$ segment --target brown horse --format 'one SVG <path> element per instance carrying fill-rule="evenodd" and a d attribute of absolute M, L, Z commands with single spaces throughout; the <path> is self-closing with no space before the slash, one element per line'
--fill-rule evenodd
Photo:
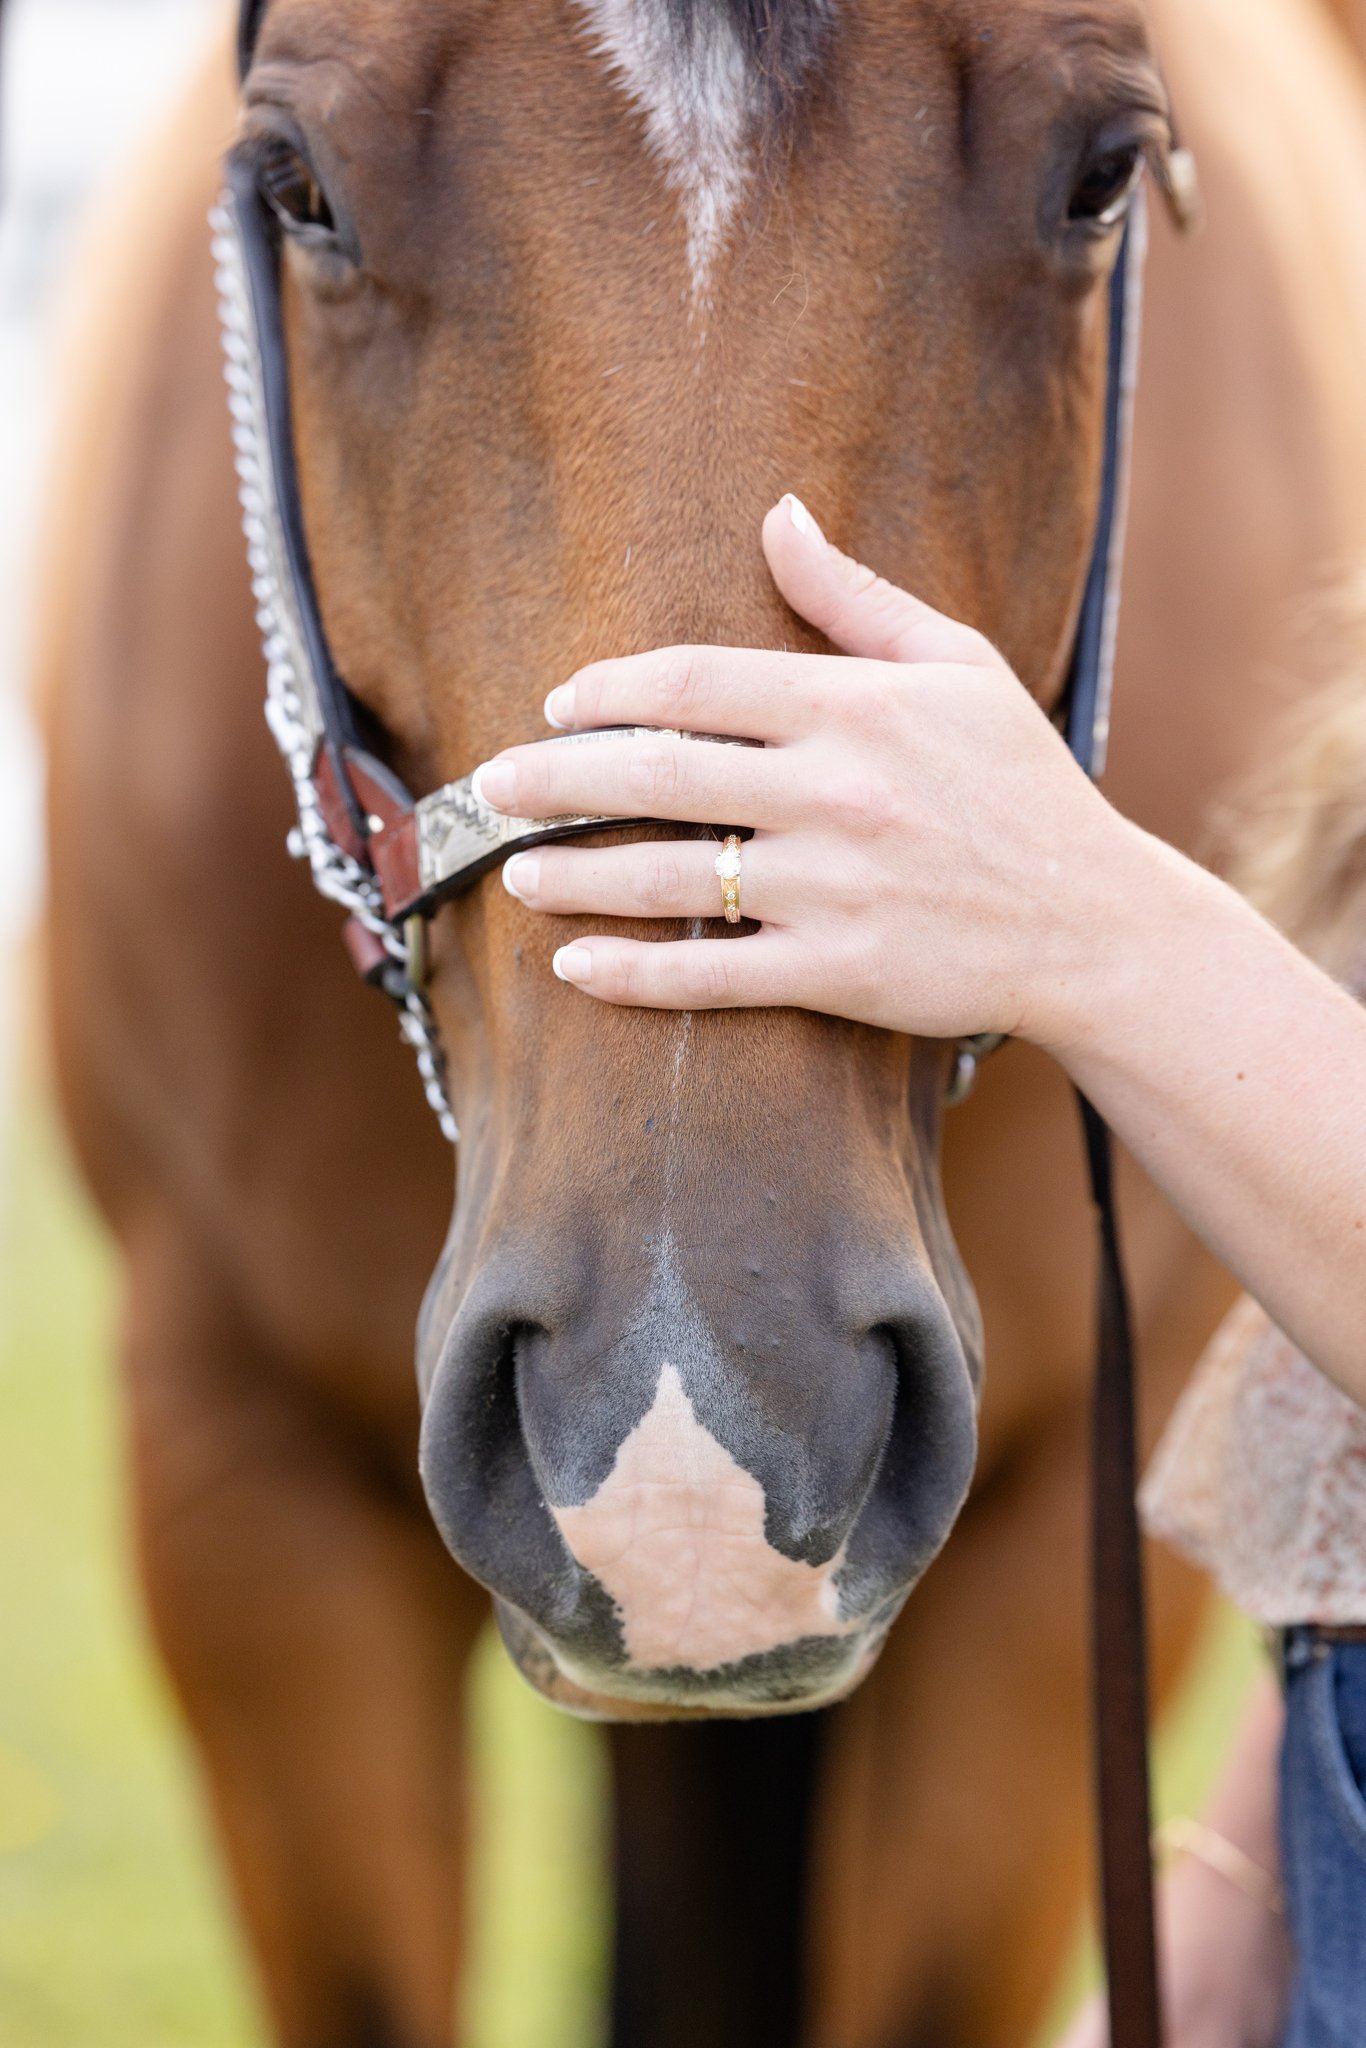
<path fill-rule="evenodd" d="M 196 1736 L 280 2041 L 308 2045 L 447 2042 L 461 1944 L 462 1672 L 488 1602 L 440 1544 L 418 1485 L 411 1342 L 419 1305 L 426 1495 L 459 1555 L 496 1591 L 515 1655 L 544 1691 L 619 1715 L 805 1706 L 865 1684 L 824 1716 L 616 1730 L 619 2041 L 1004 2048 L 1036 2017 L 1074 1911 L 1085 1836 L 1078 1539 L 1089 1261 L 1074 1139 L 1061 1080 L 1011 1051 L 949 1130 L 949 1208 L 984 1310 L 991 1364 L 974 1491 L 951 1544 L 888 1637 L 887 1623 L 955 1520 L 972 1459 L 981 1327 L 939 1196 L 940 1106 L 950 1051 L 797 1014 L 657 1017 L 584 1005 L 547 971 L 560 937 L 489 882 L 437 921 L 432 982 L 464 1133 L 453 1223 L 449 1163 L 381 1004 L 349 977 L 331 914 L 282 856 L 289 795 L 259 720 L 261 673 L 234 512 L 203 217 L 234 125 L 232 80 L 220 59 L 158 142 L 101 241 L 54 525 L 44 664 L 52 711 L 53 986 L 62 1095 L 85 1168 L 124 1251 L 135 1490 L 149 1603 Z M 586 657 L 674 640 L 797 641 L 756 551 L 761 509 L 791 485 L 846 548 L 993 634 L 1041 696 L 1056 691 L 1091 536 L 1112 234 L 1095 219 L 1118 158 L 1168 147 L 1167 77 L 1205 172 L 1211 228 L 1200 247 L 1157 242 L 1114 789 L 1133 812 L 1181 839 L 1270 728 L 1279 631 L 1316 574 L 1366 545 L 1366 258 L 1355 201 L 1366 176 L 1366 103 L 1318 0 L 1100 0 L 525 0 L 271 0 L 236 133 L 287 219 L 286 318 L 306 519 L 331 643 L 408 783 L 430 788 L 539 729 L 542 694 Z M 1150 1191 L 1129 1190 L 1137 1302 L 1157 1410 L 1217 1317 L 1227 1286 Z M 1190 1633 L 1194 1600 L 1178 1587 L 1160 1633 L 1164 1679 Z M 637 1544 L 613 1554 L 609 1515 L 658 1497 Z"/>
<path fill-rule="evenodd" d="M 1329 5 L 1357 50 L 1366 56 L 1366 0 L 1329 0 Z"/>

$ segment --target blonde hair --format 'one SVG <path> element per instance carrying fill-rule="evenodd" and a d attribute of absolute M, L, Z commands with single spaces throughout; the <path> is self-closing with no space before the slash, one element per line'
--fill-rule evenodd
<path fill-rule="evenodd" d="M 1300 699 L 1268 766 L 1232 800 L 1220 825 L 1221 868 L 1231 883 L 1298 945 L 1334 975 L 1351 981 L 1366 995 L 1366 572 L 1326 608 L 1336 655 L 1335 672 Z"/>

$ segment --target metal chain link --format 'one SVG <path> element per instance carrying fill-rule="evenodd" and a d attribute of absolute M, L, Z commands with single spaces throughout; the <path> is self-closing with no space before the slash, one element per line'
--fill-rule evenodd
<path fill-rule="evenodd" d="M 340 906 L 382 944 L 391 966 L 384 982 L 399 1010 L 399 1033 L 414 1050 L 425 1095 L 446 1138 L 454 1145 L 459 1135 L 449 1096 L 445 1057 L 438 1024 L 424 990 L 410 979 L 405 938 L 384 913 L 382 894 L 376 877 L 334 842 L 323 816 L 312 775 L 320 733 L 310 719 L 296 664 L 298 658 L 279 567 L 280 543 L 271 526 L 276 517 L 263 442 L 263 403 L 246 276 L 227 197 L 210 211 L 223 352 L 244 535 L 267 672 L 266 720 L 290 774 L 299 817 L 286 842 L 290 856 L 308 862 L 317 891 Z"/>

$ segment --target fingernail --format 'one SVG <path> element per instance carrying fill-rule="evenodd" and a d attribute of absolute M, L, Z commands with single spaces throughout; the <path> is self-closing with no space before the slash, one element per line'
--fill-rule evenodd
<path fill-rule="evenodd" d="M 787 493 L 782 501 L 786 507 L 791 524 L 803 537 L 823 542 L 824 537 L 818 525 L 801 500 L 793 494 Z"/>
<path fill-rule="evenodd" d="M 561 730 L 568 730 L 573 724 L 575 705 L 575 688 L 573 684 L 564 684 L 548 693 L 544 706 L 544 716 L 551 726 Z"/>
<path fill-rule="evenodd" d="M 475 770 L 471 780 L 472 792 L 477 801 L 492 808 L 506 810 L 510 808 L 514 799 L 516 780 L 515 770 L 509 763 L 493 762 L 483 764 Z"/>
<path fill-rule="evenodd" d="M 578 944 L 559 948 L 552 958 L 553 970 L 557 977 L 566 982 L 578 985 L 585 985 L 591 980 L 592 956 L 590 951 Z"/>
<path fill-rule="evenodd" d="M 528 852 L 513 855 L 503 865 L 501 873 L 503 883 L 508 892 L 520 901 L 530 903 L 535 896 L 539 879 L 540 861 L 536 854 Z"/>

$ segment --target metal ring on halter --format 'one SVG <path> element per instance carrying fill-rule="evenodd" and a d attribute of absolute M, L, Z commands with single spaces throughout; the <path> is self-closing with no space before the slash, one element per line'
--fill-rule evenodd
<path fill-rule="evenodd" d="M 714 861 L 714 870 L 721 881 L 723 906 L 726 923 L 733 925 L 738 924 L 742 919 L 740 889 L 741 867 L 741 838 L 732 832 L 725 839 L 722 852 Z"/>

